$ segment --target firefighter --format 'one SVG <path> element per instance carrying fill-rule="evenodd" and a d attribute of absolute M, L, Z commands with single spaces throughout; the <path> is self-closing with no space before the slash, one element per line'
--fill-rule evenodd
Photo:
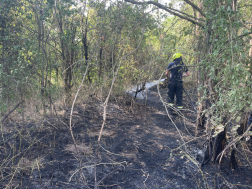
<path fill-rule="evenodd" d="M 173 56 L 173 62 L 169 63 L 168 68 L 167 66 L 166 72 L 165 74 L 168 79 L 169 76 L 168 91 L 168 105 L 172 107 L 174 107 L 174 98 L 176 95 L 176 104 L 178 109 L 183 109 L 183 103 L 182 99 L 183 91 L 182 77 L 186 77 L 190 76 L 190 73 L 188 69 L 182 60 L 182 54 L 180 53 L 175 53 Z M 171 114 L 173 114 L 172 108 L 169 108 Z M 170 72 L 170 76 L 169 74 Z"/>

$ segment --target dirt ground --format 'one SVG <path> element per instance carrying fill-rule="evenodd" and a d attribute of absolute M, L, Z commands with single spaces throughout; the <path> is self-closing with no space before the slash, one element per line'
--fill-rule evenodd
<path fill-rule="evenodd" d="M 1 136 L 0 154 L 1 170 L 0 188 L 20 188 L 39 189 L 43 188 L 78 189 L 94 188 L 95 176 L 100 188 L 119 189 L 167 189 L 178 188 L 182 189 L 213 188 L 252 188 L 252 169 L 247 160 L 251 160 L 251 142 L 246 143 L 248 152 L 246 157 L 239 156 L 239 166 L 238 170 L 232 170 L 228 164 L 228 153 L 220 167 L 210 162 L 200 169 L 199 164 L 202 158 L 202 146 L 205 140 L 204 129 L 200 129 L 196 139 L 195 114 L 188 98 L 184 95 L 184 104 L 188 110 L 183 111 L 185 118 L 177 116 L 168 117 L 155 87 L 154 89 L 148 91 L 147 99 L 138 99 L 133 105 L 129 99 L 114 98 L 108 105 L 107 112 L 107 119 L 99 147 L 99 152 L 96 157 L 97 141 L 103 118 L 103 106 L 99 101 L 95 100 L 75 107 L 73 117 L 73 132 L 80 155 L 81 165 L 68 127 L 61 122 L 69 124 L 69 118 L 70 108 L 65 110 L 59 117 L 61 121 L 55 118 L 51 118 L 38 124 L 32 123 L 27 124 L 24 129 L 17 123 L 13 122 L 3 126 Z M 162 88 L 161 92 L 162 98 L 166 98 L 167 88 Z M 187 89 L 188 93 L 193 96 L 194 89 Z"/>

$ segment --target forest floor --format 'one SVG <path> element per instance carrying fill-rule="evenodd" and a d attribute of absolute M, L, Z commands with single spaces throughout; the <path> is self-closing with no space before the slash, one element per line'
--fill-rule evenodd
<path fill-rule="evenodd" d="M 165 189 L 178 188 L 182 189 L 211 188 L 252 188 L 252 169 L 243 157 L 239 158 L 239 169 L 232 171 L 225 161 L 219 166 L 210 162 L 200 169 L 194 158 L 200 161 L 200 151 L 205 140 L 204 129 L 199 130 L 196 139 L 195 114 L 191 111 L 183 111 L 186 120 L 178 116 L 173 116 L 169 120 L 156 88 L 148 91 L 147 100 L 137 100 L 133 105 L 129 105 L 130 99 L 124 99 L 116 98 L 108 104 L 107 113 L 107 119 L 100 144 L 98 156 L 96 157 L 97 141 L 103 118 L 103 106 L 99 101 L 95 100 L 76 106 L 73 113 L 73 132 L 81 158 L 81 172 L 79 161 L 69 128 L 55 118 L 50 118 L 46 121 L 41 121 L 41 124 L 28 123 L 23 130 L 18 123 L 10 123 L 3 126 L 2 133 L 0 151 L 1 173 L 0 188 L 23 188 L 36 189 L 49 188 L 72 189 L 77 188 L 81 189 L 94 188 L 95 175 L 100 188 L 121 189 Z M 64 115 L 58 117 L 68 125 L 70 108 L 65 110 Z M 185 95 L 184 100 L 185 107 L 192 110 L 188 99 Z M 161 94 L 165 100 L 167 88 L 163 88 Z M 185 147 L 178 148 L 183 142 L 188 142 Z M 193 90 L 186 89 L 193 96 Z M 251 141 L 247 145 L 251 151 Z M 248 152 L 248 159 L 252 159 Z M 186 150 L 190 156 L 184 151 Z"/>

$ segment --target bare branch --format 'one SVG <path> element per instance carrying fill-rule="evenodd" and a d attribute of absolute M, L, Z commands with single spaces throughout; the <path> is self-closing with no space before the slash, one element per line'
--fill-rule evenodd
<path fill-rule="evenodd" d="M 176 9 L 174 9 L 170 7 L 168 8 L 171 10 L 177 12 L 181 14 L 185 14 L 184 15 L 196 20 L 200 20 L 200 18 L 195 17 L 184 12 L 180 11 Z M 201 21 L 203 21 L 202 18 Z"/>
<path fill-rule="evenodd" d="M 188 0 L 184 0 L 185 2 L 191 6 L 196 10 L 203 16 L 205 17 L 205 15 L 200 8 L 193 3 Z"/>
<path fill-rule="evenodd" d="M 178 10 L 174 9 L 172 9 L 161 4 L 156 2 L 150 1 L 142 2 L 138 2 L 134 0 L 125 0 L 125 2 L 128 2 L 134 4 L 140 5 L 151 4 L 156 6 L 170 13 L 171 14 L 172 14 L 190 22 L 203 28 L 204 26 L 203 24 L 195 20 L 185 16 L 181 15 L 182 14 L 186 15 L 186 13 L 184 13 Z M 180 13 L 175 13 L 178 12 Z M 191 15 L 190 17 L 192 17 Z"/>
<path fill-rule="evenodd" d="M 237 37 L 237 38 L 241 38 L 249 35 L 252 34 L 252 31 L 238 36 Z"/>
<path fill-rule="evenodd" d="M 242 6 L 238 6 L 238 8 L 242 8 L 245 7 L 252 6 L 251 4 L 246 4 Z"/>

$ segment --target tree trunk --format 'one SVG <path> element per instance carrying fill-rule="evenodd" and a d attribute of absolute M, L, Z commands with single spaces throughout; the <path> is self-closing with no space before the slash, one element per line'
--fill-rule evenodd
<path fill-rule="evenodd" d="M 197 129 L 199 128 L 203 128 L 205 124 L 205 113 L 202 112 L 206 109 L 204 102 L 204 101 L 200 100 L 203 95 L 203 93 L 199 91 L 198 92 L 198 103 L 199 103 L 197 115 L 197 120 L 196 125 Z M 196 37 L 198 38 L 198 42 L 197 47 L 195 50 L 196 52 L 203 51 L 201 50 L 206 51 L 204 47 L 203 41 L 202 41 L 201 37 L 203 34 L 200 29 L 198 25 L 196 25 L 195 30 Z M 203 71 L 203 67 L 199 67 L 197 75 L 197 88 L 201 85 L 205 86 L 205 81 L 206 80 L 202 79 L 201 75 Z M 197 18 L 199 19 L 203 17 L 202 16 L 197 10 L 195 10 Z M 199 55 L 196 60 L 197 64 L 205 57 L 201 57 L 201 55 Z M 198 3 L 198 7 L 202 9 L 203 7 L 203 2 L 199 1 Z M 197 132 L 196 130 L 196 134 L 197 136 Z M 204 53 L 201 54 L 205 54 L 205 51 Z M 207 47 L 207 44 L 206 45 Z"/>
<path fill-rule="evenodd" d="M 249 36 L 251 36 L 250 43 L 250 48 L 249 52 L 250 60 L 250 67 L 249 65 L 250 69 L 250 73 L 252 78 L 252 34 Z M 251 24 L 252 22 L 252 12 L 251 14 Z M 251 77 L 250 79 L 252 79 Z"/>
<path fill-rule="evenodd" d="M 87 38 L 87 26 L 88 18 L 86 18 L 86 24 L 85 31 L 83 35 L 82 41 L 84 49 L 84 52 L 86 65 L 88 65 L 88 57 L 89 59 L 88 55 L 88 51 Z M 90 73 L 88 70 L 87 75 L 89 82 L 92 82 L 90 75 Z"/>
<path fill-rule="evenodd" d="M 214 140 L 213 151 L 213 163 L 214 163 L 218 162 L 220 157 L 219 155 L 224 149 L 226 145 L 227 141 L 226 135 L 227 131 L 227 126 L 226 126 L 223 131 L 218 134 L 215 138 Z M 227 117 L 224 117 L 222 123 L 222 125 L 225 125 L 226 124 L 228 120 Z"/>
<path fill-rule="evenodd" d="M 58 9 L 58 15 L 56 15 L 57 13 L 56 5 L 55 8 L 55 17 L 58 23 L 58 25 L 60 32 L 61 37 L 60 38 L 61 52 L 62 60 L 64 71 L 64 85 L 67 101 L 70 99 L 71 95 L 71 89 L 73 86 L 72 82 L 73 76 L 72 77 L 73 61 L 73 56 L 74 48 L 73 50 L 75 36 L 76 34 L 76 27 L 74 26 L 68 28 L 64 25 L 63 24 L 63 18 L 64 20 L 62 13 L 60 9 Z M 67 40 L 63 38 L 63 35 L 66 35 L 64 31 L 65 30 L 71 30 L 71 34 L 67 34 L 72 36 L 69 37 L 71 41 L 65 41 Z"/>
<path fill-rule="evenodd" d="M 242 110 L 242 112 L 240 121 L 239 125 L 241 126 L 237 129 L 237 134 L 240 135 L 241 135 L 246 131 L 247 127 L 248 120 L 249 114 L 249 112 L 244 112 L 244 110 Z"/>
<path fill-rule="evenodd" d="M 237 1 L 238 0 L 233 0 L 232 5 L 233 12 L 234 11 L 236 11 Z"/>
<path fill-rule="evenodd" d="M 34 11 L 37 24 L 38 28 L 38 40 L 39 54 L 41 54 L 42 58 L 41 76 L 41 88 L 40 92 L 41 94 L 41 98 L 43 110 L 43 115 L 46 115 L 45 95 L 46 85 L 45 75 L 44 75 L 46 71 L 46 64 L 45 60 L 46 52 L 44 44 L 44 26 L 42 18 L 43 18 L 43 12 L 41 7 L 40 6 L 41 11 L 39 13 L 36 8 L 33 8 L 33 12 Z"/>
<path fill-rule="evenodd" d="M 100 80 L 102 72 L 102 60 L 103 46 L 105 43 L 105 38 L 102 34 L 101 37 L 102 35 L 101 40 L 102 43 L 101 44 L 99 56 L 99 69 L 98 73 L 99 79 Z"/>

